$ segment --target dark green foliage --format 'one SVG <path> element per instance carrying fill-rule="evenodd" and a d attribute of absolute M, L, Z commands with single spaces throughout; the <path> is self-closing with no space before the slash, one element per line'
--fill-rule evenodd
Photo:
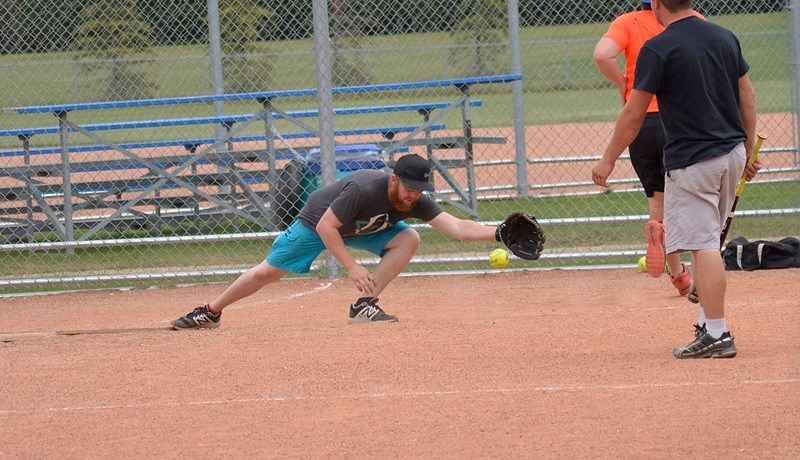
<path fill-rule="evenodd" d="M 80 24 L 78 18 L 84 8 L 96 2 L 92 0 L 58 0 L 58 8 L 53 7 L 55 0 L 25 0 L 0 3 L 0 18 L 5 27 L 0 28 L 0 53 L 37 53 L 68 50 Z M 408 33 L 447 32 L 457 28 L 473 13 L 461 7 L 463 0 L 430 1 L 418 0 L 359 0 L 351 2 L 330 2 L 331 13 L 335 13 L 335 8 L 345 6 L 349 20 L 358 20 L 358 33 L 372 35 L 387 35 Z M 154 45 L 207 43 L 208 37 L 206 2 L 182 0 L 148 0 L 129 2 L 152 31 L 151 39 Z M 519 0 L 520 25 L 524 27 L 607 22 L 620 13 L 638 8 L 639 0 L 607 0 L 604 8 L 591 7 L 584 0 Z M 309 1 L 293 0 L 253 0 L 251 4 L 281 12 L 273 16 L 263 18 L 263 26 L 259 31 L 259 38 L 266 41 L 307 38 L 313 35 L 312 13 Z M 699 0 L 695 2 L 697 9 L 706 15 L 763 13 L 783 11 L 786 2 L 778 0 L 737 0 L 726 2 Z M 226 2 L 220 2 L 221 9 Z"/>
<path fill-rule="evenodd" d="M 151 27 L 142 18 L 140 13 L 131 2 L 124 0 L 99 0 L 83 8 L 79 15 L 80 24 L 76 30 L 72 46 L 83 53 L 88 59 L 82 66 L 83 70 L 90 73 L 100 73 L 106 85 L 95 98 L 101 100 L 138 99 L 152 96 L 157 86 L 140 65 L 151 45 Z"/>

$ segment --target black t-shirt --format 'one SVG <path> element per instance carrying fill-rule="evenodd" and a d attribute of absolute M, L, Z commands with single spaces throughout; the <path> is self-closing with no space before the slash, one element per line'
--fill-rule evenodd
<path fill-rule="evenodd" d="M 682 168 L 730 152 L 737 144 L 747 139 L 740 113 L 738 80 L 748 72 L 749 66 L 742 55 L 740 43 L 734 34 L 720 26 L 692 16 L 672 23 L 663 32 L 647 41 L 641 50 L 637 62 L 633 88 L 657 95 L 665 132 L 664 165 L 666 171 Z"/>
<path fill-rule="evenodd" d="M 430 196 L 423 193 L 413 209 L 409 212 L 401 212 L 393 208 L 388 197 L 389 174 L 379 170 L 359 170 L 353 172 L 335 183 L 312 192 L 297 218 L 308 228 L 314 229 L 324 213 L 329 207 L 343 225 L 339 230 L 342 237 L 347 237 L 373 233 L 387 228 L 399 221 L 408 218 L 417 218 L 427 222 L 439 215 L 443 211 L 440 205 Z"/>

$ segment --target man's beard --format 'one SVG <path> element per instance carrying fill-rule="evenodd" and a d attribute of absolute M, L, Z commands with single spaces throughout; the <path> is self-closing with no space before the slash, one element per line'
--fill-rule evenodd
<path fill-rule="evenodd" d="M 393 207 L 397 210 L 401 212 L 410 212 L 415 207 L 417 200 L 410 204 L 400 199 L 399 196 L 398 190 L 399 189 L 395 188 L 389 191 L 389 200 Z"/>

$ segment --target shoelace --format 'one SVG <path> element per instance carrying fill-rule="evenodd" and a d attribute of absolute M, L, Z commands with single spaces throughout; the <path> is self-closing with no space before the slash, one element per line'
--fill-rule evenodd
<path fill-rule="evenodd" d="M 706 332 L 706 328 L 705 325 L 701 326 L 697 324 L 694 325 L 695 331 L 694 330 L 695 337 L 699 337 L 700 336 Z"/>
<path fill-rule="evenodd" d="M 203 307 L 197 307 L 192 313 L 191 317 L 196 321 L 200 322 L 205 321 L 210 321 L 212 316 L 211 312 Z"/>
<path fill-rule="evenodd" d="M 361 303 L 354 304 L 354 307 L 359 308 L 372 308 L 377 307 L 378 298 L 372 298 L 372 299 L 365 301 Z M 360 306 L 364 304 L 366 304 L 362 307 Z"/>

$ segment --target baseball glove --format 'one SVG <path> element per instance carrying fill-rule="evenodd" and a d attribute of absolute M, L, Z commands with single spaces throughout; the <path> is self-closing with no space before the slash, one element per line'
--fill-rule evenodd
<path fill-rule="evenodd" d="M 514 255 L 523 259 L 530 260 L 535 260 L 539 258 L 541 254 L 545 240 L 544 231 L 534 216 L 525 214 L 521 212 L 515 212 L 508 216 L 497 228 L 495 234 L 496 240 L 503 243 Z"/>

